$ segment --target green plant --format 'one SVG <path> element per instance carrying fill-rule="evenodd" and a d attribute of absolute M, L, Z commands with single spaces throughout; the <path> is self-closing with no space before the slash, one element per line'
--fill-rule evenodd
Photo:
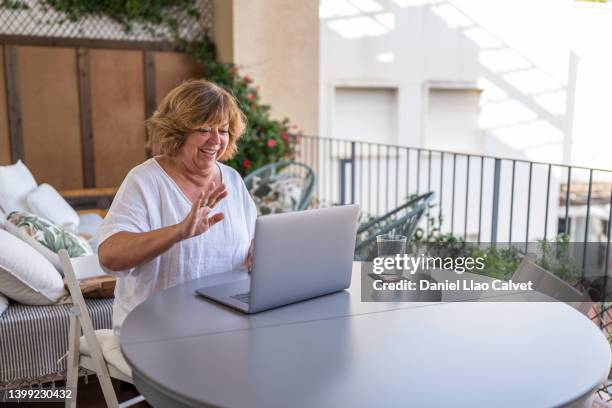
<path fill-rule="evenodd" d="M 574 263 L 570 254 L 570 243 L 568 235 L 562 233 L 557 236 L 554 243 L 550 243 L 546 240 L 542 240 L 538 241 L 539 248 L 539 252 L 536 264 L 549 271 L 571 285 L 577 285 L 580 281 L 580 271 Z"/>
<path fill-rule="evenodd" d="M 11 10 L 21 10 L 28 9 L 28 6 L 24 1 L 20 0 L 1 0 L 0 3 L 0 8 Z"/>
<path fill-rule="evenodd" d="M 153 1 L 141 0 L 114 0 L 108 1 L 86 0 L 43 0 L 42 3 L 64 14 L 69 21 L 76 22 L 87 16 L 106 16 L 120 24 L 128 34 L 132 31 L 134 23 L 138 23 L 151 32 L 154 32 L 156 26 L 164 25 L 173 33 L 177 33 L 181 16 L 200 17 L 199 13 L 193 6 L 193 1 L 187 0 L 157 0 Z"/>
<path fill-rule="evenodd" d="M 517 246 L 511 246 L 502 248 L 492 245 L 483 249 L 476 247 L 471 251 L 470 256 L 474 258 L 482 257 L 484 260 L 484 267 L 482 271 L 474 270 L 472 272 L 498 279 L 507 280 L 511 278 L 520 263 L 524 257 L 524 252 L 520 250 Z"/>
<path fill-rule="evenodd" d="M 523 244 L 504 244 L 483 246 L 472 243 L 466 243 L 464 239 L 451 233 L 443 233 L 441 227 L 443 220 L 441 215 L 431 215 L 439 204 L 431 203 L 427 221 L 427 228 L 419 227 L 416 232 L 411 245 L 411 252 L 415 253 L 424 249 L 430 254 L 443 257 L 462 257 L 483 258 L 485 266 L 482 271 L 475 270 L 471 272 L 482 274 L 494 278 L 506 280 L 510 279 L 525 255 Z M 538 240 L 539 249 L 535 263 L 572 285 L 576 285 L 580 280 L 580 272 L 572 260 L 569 251 L 570 246 L 569 237 L 565 234 L 559 234 L 555 239 L 555 243 L 550 243 L 546 240 Z"/>

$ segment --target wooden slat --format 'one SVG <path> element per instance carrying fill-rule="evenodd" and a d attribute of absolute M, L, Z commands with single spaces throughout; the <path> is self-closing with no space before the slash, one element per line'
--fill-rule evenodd
<path fill-rule="evenodd" d="M 149 51 L 145 51 L 143 54 L 143 66 L 144 88 L 145 92 L 144 96 L 145 100 L 145 119 L 150 117 L 156 109 L 156 93 L 155 70 L 155 56 L 153 52 Z M 150 144 L 150 138 L 147 132 L 146 139 L 147 139 L 146 152 L 147 157 L 151 157 L 152 150 Z"/>
<path fill-rule="evenodd" d="M 135 41 L 123 40 L 108 40 L 80 38 L 47 37 L 10 35 L 0 35 L 0 43 L 13 45 L 32 46 L 63 47 L 115 49 L 119 50 L 123 49 L 128 50 L 142 50 L 177 51 L 177 45 L 171 42 L 164 41 L 160 42 Z"/>
<path fill-rule="evenodd" d="M 168 92 L 185 80 L 195 78 L 200 78 L 202 75 L 202 67 L 194 62 L 192 58 L 186 54 L 173 52 L 155 52 L 155 70 L 156 106 L 160 103 Z M 157 146 L 153 143 L 152 153 L 156 154 L 158 150 Z"/>
<path fill-rule="evenodd" d="M 11 157 L 11 161 L 23 160 L 25 155 L 24 150 L 22 128 L 21 101 L 20 101 L 17 54 L 15 46 L 10 45 L 4 45 L 4 73 L 5 79 L 9 132 Z"/>
<path fill-rule="evenodd" d="M 143 54 L 143 70 L 145 89 L 145 114 L 146 118 L 150 117 L 154 111 L 157 105 L 156 96 L 156 87 L 155 54 L 149 51 L 145 51 Z"/>
<path fill-rule="evenodd" d="M 202 67 L 194 62 L 192 58 L 188 55 L 183 53 L 169 52 L 155 52 L 155 68 L 156 100 L 156 104 L 160 103 L 167 93 L 186 79 L 198 78 L 202 78 Z"/>
<path fill-rule="evenodd" d="M 7 100 L 5 81 L 4 58 L 4 53 L 3 46 L 0 46 L 0 165 L 6 165 L 11 163 L 11 156 L 10 145 L 9 130 L 7 106 L 6 100 Z"/>
<path fill-rule="evenodd" d="M 65 200 L 75 209 L 108 209 L 111 205 L 118 188 L 93 188 L 89 189 L 65 190 L 59 192 Z"/>
<path fill-rule="evenodd" d="M 23 138 L 25 161 L 39 183 L 47 182 L 58 189 L 83 188 L 83 180 L 79 115 L 79 105 L 76 56 L 73 48 L 25 47 L 16 47 L 19 61 L 19 88 L 21 101 Z"/>
<path fill-rule="evenodd" d="M 90 50 L 92 114 L 92 123 L 94 135 L 95 167 L 96 187 L 112 187 L 120 185 L 129 170 L 145 160 L 145 130 L 144 123 L 145 109 L 144 102 L 143 59 L 141 51 L 133 51 L 99 50 Z"/>
<path fill-rule="evenodd" d="M 113 197 L 117 192 L 118 188 L 114 187 L 108 188 L 96 188 L 80 189 L 62 190 L 58 193 L 65 198 L 90 198 L 95 197 L 95 198 L 108 196 Z"/>
<path fill-rule="evenodd" d="M 95 171 L 92 121 L 91 102 L 90 75 L 90 65 L 89 50 L 82 48 L 76 48 L 77 56 L 78 83 L 79 97 L 79 109 L 80 129 L 82 158 L 83 180 L 84 187 L 88 188 L 95 187 Z"/>

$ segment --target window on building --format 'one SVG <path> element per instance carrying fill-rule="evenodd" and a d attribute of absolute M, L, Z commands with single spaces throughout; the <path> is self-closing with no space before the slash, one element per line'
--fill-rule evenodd
<path fill-rule="evenodd" d="M 394 144 L 398 143 L 397 126 L 397 90 L 393 88 L 346 87 L 336 87 L 333 112 L 331 118 L 332 137 L 363 141 Z"/>

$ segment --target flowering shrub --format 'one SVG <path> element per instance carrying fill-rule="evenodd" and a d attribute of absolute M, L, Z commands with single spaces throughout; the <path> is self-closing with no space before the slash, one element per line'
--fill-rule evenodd
<path fill-rule="evenodd" d="M 238 153 L 226 163 L 236 169 L 240 174 L 245 175 L 264 165 L 283 160 L 289 160 L 295 158 L 300 137 L 296 125 L 291 125 L 288 118 L 279 121 L 270 117 L 270 106 L 261 103 L 258 87 L 253 84 L 253 79 L 248 75 L 241 74 L 238 67 L 231 63 L 221 63 L 216 60 L 214 45 L 205 35 L 198 39 L 190 41 L 179 40 L 180 47 L 192 56 L 194 60 L 202 65 L 204 78 L 222 86 L 232 93 L 236 98 L 247 119 L 247 128 L 243 136 L 238 143 Z"/>

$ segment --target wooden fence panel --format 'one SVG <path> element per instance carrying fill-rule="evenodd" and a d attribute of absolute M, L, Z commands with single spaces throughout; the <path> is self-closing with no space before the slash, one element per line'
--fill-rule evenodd
<path fill-rule="evenodd" d="M 194 62 L 192 58 L 186 54 L 171 52 L 155 52 L 155 77 L 156 103 L 159 104 L 166 94 L 172 89 L 186 79 L 196 78 L 200 78 L 202 74 L 202 70 L 200 66 Z"/>
<path fill-rule="evenodd" d="M 83 185 L 79 120 L 79 106 L 76 70 L 76 56 L 74 48 L 18 46 L 17 51 L 17 64 L 19 72 L 19 81 L 18 85 L 22 120 L 22 128 L 25 162 L 39 183 L 47 182 L 57 189 L 66 189 L 81 188 Z"/>
<path fill-rule="evenodd" d="M 0 45 L 0 165 L 9 164 L 22 156 L 39 183 L 46 182 L 59 189 L 76 189 L 86 187 L 116 187 L 120 184 L 129 170 L 144 161 L 147 156 L 144 122 L 169 91 L 185 79 L 202 77 L 202 69 L 187 54 L 131 44 L 135 50 L 112 41 L 90 49 L 88 44 L 75 39 L 74 44 L 41 43 L 37 38 L 22 43 L 8 37 L 5 43 Z M 12 75 L 7 75 L 6 47 L 10 47 Z M 7 77 L 12 77 L 12 106 L 8 98 Z M 9 109 L 13 114 L 13 128 L 10 121 Z M 12 140 L 19 142 L 13 146 Z"/>
<path fill-rule="evenodd" d="M 159 105 L 167 93 L 183 81 L 189 79 L 202 77 L 202 68 L 194 62 L 192 58 L 185 54 L 173 52 L 155 52 L 153 56 L 154 66 L 154 100 L 155 108 Z M 153 154 L 158 154 L 158 147 L 152 142 L 151 150 Z"/>
<path fill-rule="evenodd" d="M 5 81 L 4 62 L 4 47 L 0 45 L 0 165 L 6 165 L 11 163 L 11 159 L 9 137 L 8 115 L 7 110 Z"/>
<path fill-rule="evenodd" d="M 90 54 L 90 68 L 92 119 L 95 157 L 95 178 L 97 187 L 111 187 L 120 185 L 129 170 L 145 160 L 145 132 L 144 123 L 145 115 L 143 69 L 143 55 L 141 51 L 91 49 Z"/>

